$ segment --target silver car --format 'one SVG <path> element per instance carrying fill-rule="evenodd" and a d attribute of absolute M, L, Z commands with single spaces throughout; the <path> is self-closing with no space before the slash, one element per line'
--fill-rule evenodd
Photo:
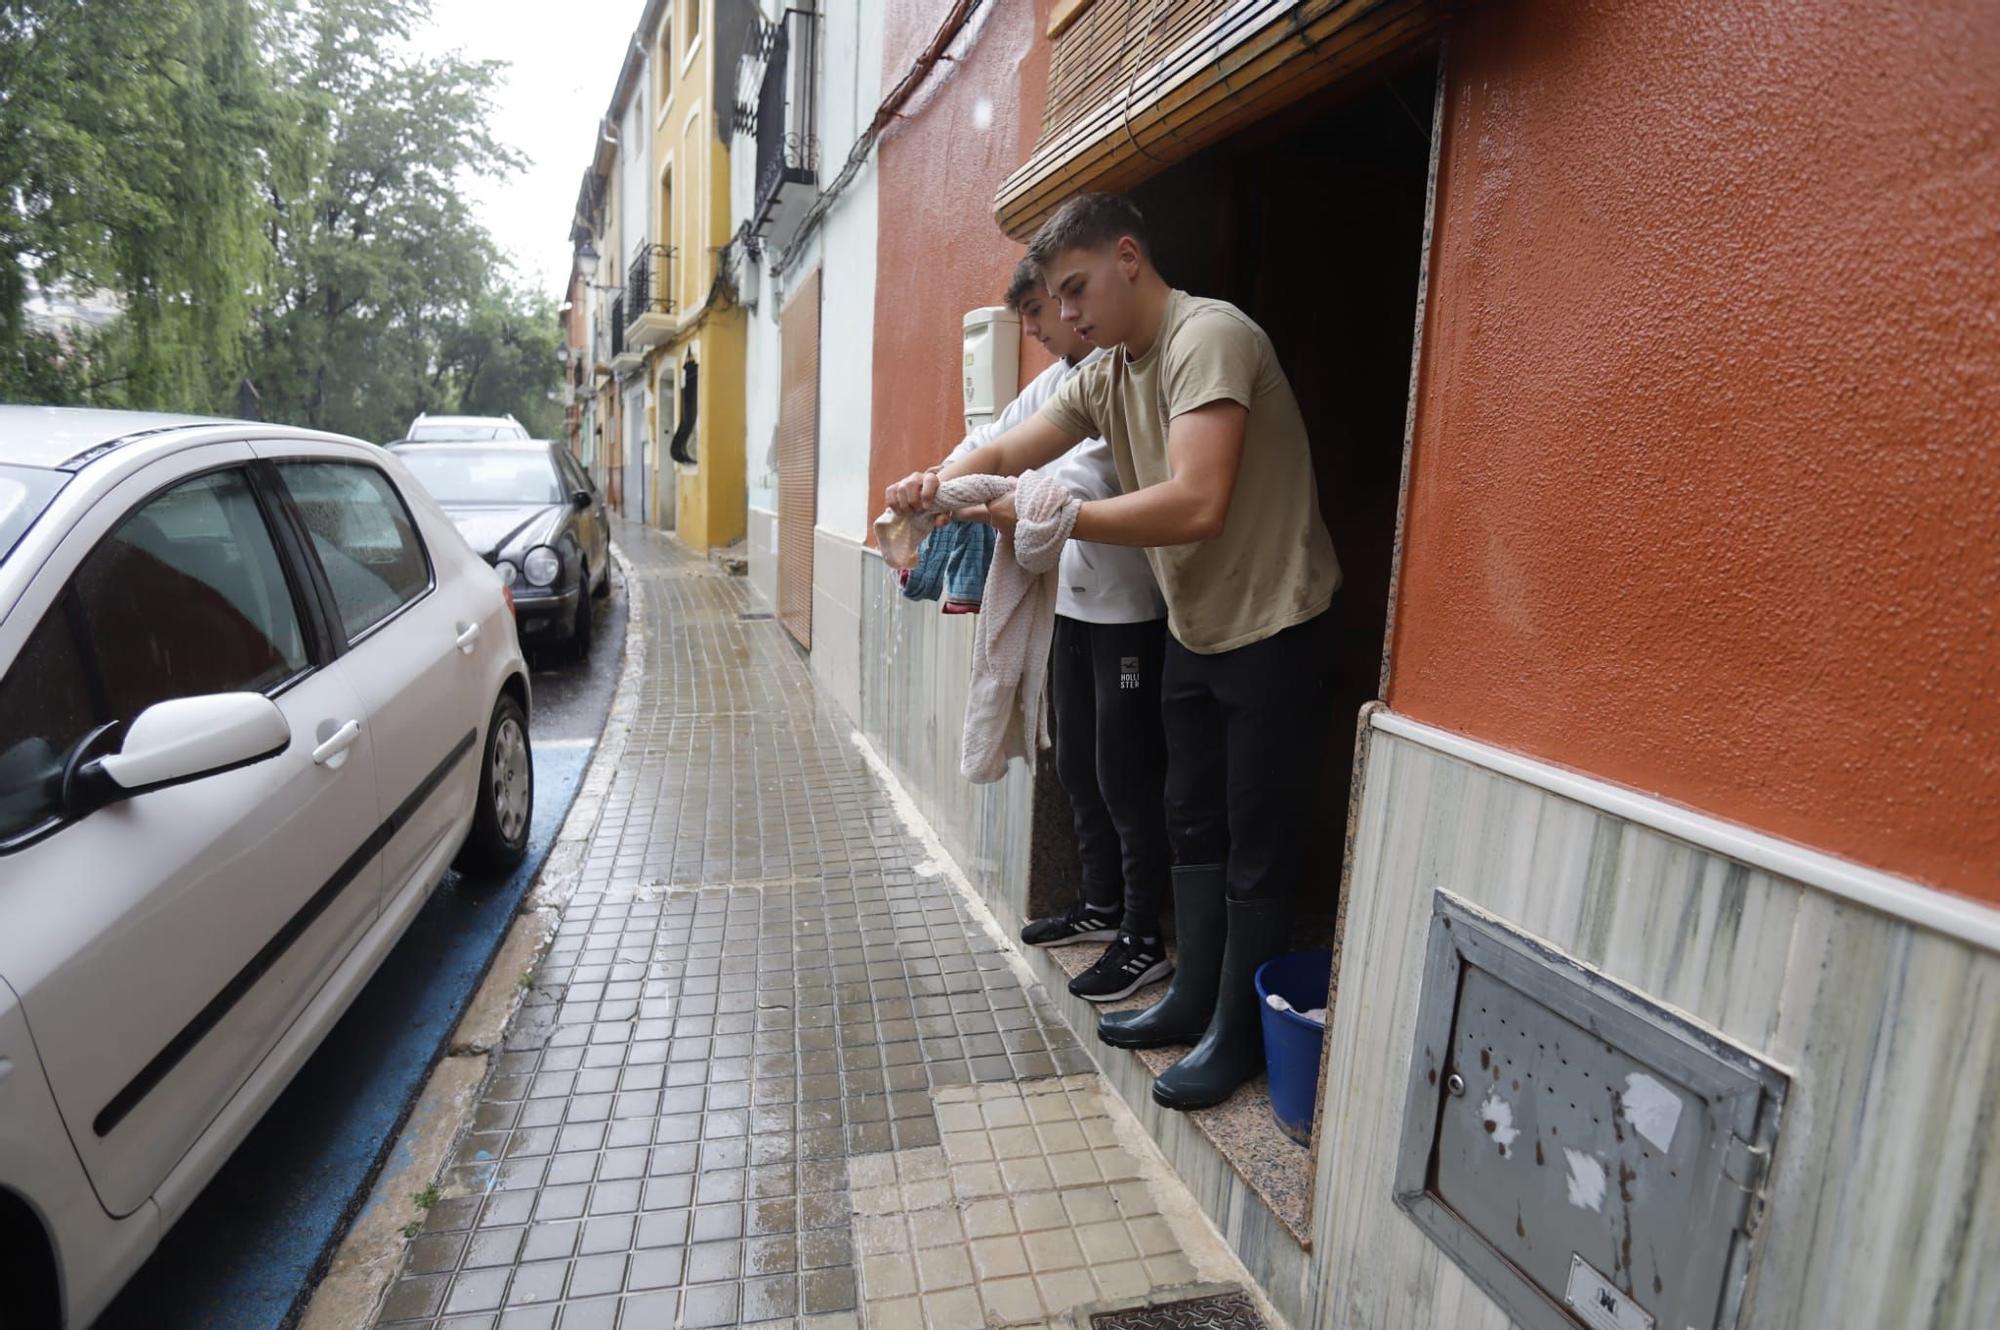
<path fill-rule="evenodd" d="M 454 858 L 500 869 L 525 856 L 534 790 L 527 746 L 528 680 L 505 587 L 397 459 L 369 443 L 281 427 L 172 417 L 0 406 L 0 1241 L 6 1253 L 0 1325 L 88 1324 L 225 1160 L 370 977 Z"/>

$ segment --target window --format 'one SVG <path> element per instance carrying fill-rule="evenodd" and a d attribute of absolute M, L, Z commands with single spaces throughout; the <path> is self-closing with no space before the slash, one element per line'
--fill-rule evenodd
<path fill-rule="evenodd" d="M 673 95 L 673 15 L 669 13 L 661 19 L 660 33 L 656 62 L 659 71 L 657 99 L 663 109 Z"/>
<path fill-rule="evenodd" d="M 678 240 L 676 221 L 673 206 L 673 189 L 672 172 L 669 168 L 660 175 L 660 187 L 658 223 L 663 244 L 674 247 Z M 671 299 L 678 295 L 670 286 L 670 266 L 667 271 L 654 278 L 656 293 L 664 298 Z M 655 261 L 667 267 L 665 257 L 662 256 Z"/>
<path fill-rule="evenodd" d="M 563 473 L 565 481 L 572 493 L 579 490 L 595 495 L 595 487 L 588 474 L 567 452 L 558 453 L 559 467 Z"/>
<path fill-rule="evenodd" d="M 654 418 L 659 441 L 664 445 L 671 440 L 675 426 L 676 401 L 674 396 L 675 368 L 676 362 L 672 359 L 665 359 L 659 364 L 653 385 Z"/>
<path fill-rule="evenodd" d="M 396 451 L 398 456 L 434 498 L 446 505 L 518 507 L 554 504 L 565 501 L 564 487 L 550 466 L 550 455 L 546 451 L 450 449 L 429 446 Z"/>
<path fill-rule="evenodd" d="M 487 441 L 527 437 L 525 430 L 506 425 L 438 425 L 413 427 L 406 437 L 413 441 L 455 440 L 471 441 Z"/>
<path fill-rule="evenodd" d="M 426 556 L 406 507 L 385 475 L 370 465 L 337 462 L 291 462 L 277 467 L 306 527 L 329 582 L 350 643 L 426 592 L 431 582 Z"/>
<path fill-rule="evenodd" d="M 64 472 L 22 466 L 0 465 L 0 562 L 4 560 L 67 481 L 68 477 Z"/>
<path fill-rule="evenodd" d="M 59 815 L 61 780 L 70 750 L 100 721 L 101 711 L 93 704 L 64 604 L 58 601 L 35 630 L 0 686 L 0 840 L 10 840 Z"/>
<path fill-rule="evenodd" d="M 0 840 L 12 839 L 60 815 L 60 782 L 70 754 L 89 731 L 109 722 L 129 723 L 151 705 L 174 698 L 237 691 L 270 691 L 307 668 L 308 658 L 293 593 L 253 493 L 240 470 L 197 477 L 148 500 L 92 551 L 27 642 L 0 684 Z"/>

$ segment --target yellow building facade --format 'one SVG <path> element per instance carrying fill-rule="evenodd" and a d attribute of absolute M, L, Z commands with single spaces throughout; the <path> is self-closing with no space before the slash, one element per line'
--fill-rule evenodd
<path fill-rule="evenodd" d="M 645 351 L 649 434 L 657 461 L 646 477 L 654 492 L 648 513 L 672 513 L 677 536 L 695 550 L 725 546 L 743 538 L 746 523 L 744 385 L 747 320 L 725 284 L 718 282 L 719 267 L 731 237 L 727 143 L 717 129 L 731 111 L 718 79 L 713 0 L 676 0 L 648 9 L 655 18 L 639 36 L 646 45 L 646 101 L 651 152 L 649 234 L 624 257 L 626 342 Z"/>

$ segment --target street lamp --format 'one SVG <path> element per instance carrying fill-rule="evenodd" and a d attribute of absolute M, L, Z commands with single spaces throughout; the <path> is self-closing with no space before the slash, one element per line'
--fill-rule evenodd
<path fill-rule="evenodd" d="M 611 293 L 621 293 L 624 288 L 618 284 L 598 284 L 591 280 L 599 268 L 600 255 L 587 235 L 575 252 L 574 259 L 575 270 L 589 289 L 600 292 Z"/>

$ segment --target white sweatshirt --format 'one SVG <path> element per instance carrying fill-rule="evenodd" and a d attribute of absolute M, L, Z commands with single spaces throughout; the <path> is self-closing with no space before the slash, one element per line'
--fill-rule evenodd
<path fill-rule="evenodd" d="M 1056 613 L 1080 621 L 1096 623 L 1134 623 L 1166 618 L 1166 606 L 1143 548 L 1069 540 L 1061 556 Z M 1100 348 L 1074 365 L 1058 360 L 1030 382 L 992 422 L 973 431 L 950 453 L 949 461 L 960 457 L 1035 415 L 1070 375 L 1106 353 Z M 1087 439 L 1041 470 L 1086 501 L 1117 497 L 1121 492 L 1110 448 L 1101 439 Z"/>

